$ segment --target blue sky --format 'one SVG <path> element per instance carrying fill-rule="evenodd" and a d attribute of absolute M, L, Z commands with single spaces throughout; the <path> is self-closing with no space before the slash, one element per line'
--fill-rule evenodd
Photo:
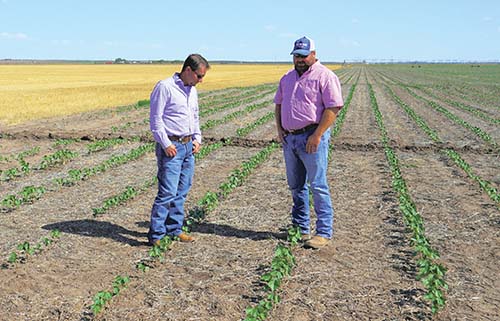
<path fill-rule="evenodd" d="M 420 0 L 416 1 L 383 1 L 327 0 L 305 1 L 256 0 L 243 2 L 222 0 L 188 1 L 124 1 L 0 0 L 0 59 L 114 59 L 119 57 L 129 59 L 183 59 L 190 53 L 200 53 L 210 60 L 279 61 L 291 61 L 290 53 L 294 40 L 306 34 L 315 40 L 318 58 L 323 61 L 368 60 L 500 60 L 500 1 L 461 1 Z"/>

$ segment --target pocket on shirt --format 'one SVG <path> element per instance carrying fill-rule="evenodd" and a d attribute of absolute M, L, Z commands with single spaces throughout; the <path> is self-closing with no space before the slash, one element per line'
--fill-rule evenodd
<path fill-rule="evenodd" d="M 306 81 L 302 81 L 300 86 L 303 93 L 304 97 L 308 102 L 315 103 L 318 101 L 320 91 L 319 90 L 319 81 L 317 80 L 304 80 Z"/>

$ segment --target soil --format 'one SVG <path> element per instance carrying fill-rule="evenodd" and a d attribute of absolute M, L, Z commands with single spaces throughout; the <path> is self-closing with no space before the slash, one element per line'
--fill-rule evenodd
<path fill-rule="evenodd" d="M 34 166 L 45 156 L 63 148 L 78 152 L 78 157 L 44 170 L 35 170 L 0 183 L 0 200 L 30 185 L 47 187 L 40 199 L 13 209 L 1 206 L 0 235 L 0 320 L 243 320 L 246 309 L 254 306 L 267 295 L 260 277 L 269 270 L 276 246 L 285 240 L 290 218 L 291 197 L 287 186 L 283 158 L 279 148 L 199 223 L 193 229 L 194 243 L 174 242 L 162 262 L 157 262 L 145 273 L 137 269 L 136 264 L 150 255 L 146 236 L 151 206 L 157 191 L 154 184 L 123 204 L 112 207 L 102 215 L 94 216 L 93 208 L 101 207 L 106 199 L 124 191 L 128 186 L 141 187 L 156 176 L 156 160 L 153 152 L 80 181 L 71 186 L 58 186 L 53 179 L 66 177 L 72 169 L 91 168 L 116 155 L 120 155 L 151 141 L 147 122 L 148 112 L 146 108 L 119 108 L 38 121 L 2 128 L 0 135 L 0 171 L 20 165 L 14 155 L 38 146 L 41 151 L 25 159 Z M 376 72 L 373 68 L 357 67 L 339 72 L 345 97 L 353 84 L 357 84 L 340 134 L 332 139 L 334 149 L 328 171 L 332 198 L 335 209 L 334 236 L 327 246 L 317 251 L 294 246 L 295 267 L 279 288 L 280 302 L 275 304 L 266 320 L 498 320 L 500 301 L 500 213 L 498 205 L 442 151 L 447 147 L 457 151 L 478 175 L 500 190 L 500 162 L 489 144 L 412 96 L 394 81 L 411 83 L 409 76 L 392 71 Z M 244 137 L 238 137 L 235 131 L 274 110 L 272 94 L 251 103 L 268 101 L 269 105 L 204 132 L 204 144 L 230 142 L 197 162 L 194 180 L 186 205 L 186 211 L 196 208 L 198 202 L 208 191 L 216 191 L 231 173 L 276 138 L 274 119 L 260 126 Z M 370 102 L 369 85 L 373 88 L 391 146 L 396 152 L 403 177 L 413 200 L 424 221 L 426 236 L 442 257 L 438 261 L 447 268 L 446 306 L 438 314 L 432 315 L 425 287 L 416 277 L 418 268 L 410 232 L 405 226 L 378 128 Z M 131 277 L 128 285 L 109 301 L 102 312 L 95 316 L 91 312 L 92 298 L 100 291 L 111 291 L 114 278 L 119 275 Z M 433 142 L 390 96 L 385 86 L 390 88 L 438 133 L 443 143 Z M 437 98 L 454 99 L 450 92 L 431 98 L 479 128 L 497 133 L 499 127 L 459 110 Z M 37 244 L 55 228 L 62 233 L 55 242 L 28 256 L 15 249 L 21 243 Z M 200 95 L 211 107 L 239 97 L 241 90 L 221 90 Z M 118 137 L 134 140 L 96 152 L 89 152 L 87 145 L 97 139 Z M 251 104 L 243 103 L 200 120 L 220 119 Z M 6 261 L 13 250 L 20 254 L 20 259 L 15 265 Z M 66 146 L 54 145 L 61 138 L 77 140 Z M 488 112 L 498 118 L 498 109 Z"/>

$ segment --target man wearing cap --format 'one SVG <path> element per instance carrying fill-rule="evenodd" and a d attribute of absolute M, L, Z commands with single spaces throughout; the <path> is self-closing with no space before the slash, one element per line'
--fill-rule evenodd
<path fill-rule="evenodd" d="M 162 238 L 166 236 L 177 237 L 183 242 L 190 242 L 195 241 L 193 237 L 182 232 L 182 227 L 184 219 L 184 203 L 191 185 L 194 172 L 194 154 L 200 150 L 201 138 L 198 111 L 198 96 L 195 86 L 202 81 L 207 71 L 210 67 L 206 59 L 198 54 L 191 54 L 185 60 L 181 72 L 157 83 L 150 96 L 150 128 L 156 143 L 156 154 L 158 170 L 158 193 L 152 206 L 150 228 L 148 234 L 149 242 L 153 245 L 159 245 Z"/>
<path fill-rule="evenodd" d="M 300 227 L 305 247 L 317 249 L 327 244 L 333 235 L 333 220 L 334 212 L 326 175 L 328 166 L 328 154 L 330 135 L 330 129 L 336 118 L 337 113 L 343 106 L 343 101 L 339 79 L 335 74 L 316 59 L 316 53 L 314 41 L 306 36 L 295 41 L 291 55 L 293 55 L 294 68 L 286 73 L 281 79 L 274 100 L 276 106 L 275 110 L 278 138 L 282 144 L 286 168 L 287 181 L 291 192 L 293 201 L 292 212 L 292 225 Z M 309 183 L 313 198 L 314 208 L 317 217 L 315 234 L 311 239 L 310 224 L 309 188 L 307 183 Z"/>

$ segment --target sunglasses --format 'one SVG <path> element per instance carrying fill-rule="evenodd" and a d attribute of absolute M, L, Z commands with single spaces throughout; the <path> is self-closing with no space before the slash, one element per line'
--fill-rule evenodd
<path fill-rule="evenodd" d="M 206 75 L 201 75 L 196 72 L 196 71 L 191 69 L 195 75 L 196 75 L 199 80 L 200 80 Z"/>
<path fill-rule="evenodd" d="M 301 58 L 303 59 L 309 56 L 307 55 L 294 54 L 293 56 L 296 58 Z"/>

